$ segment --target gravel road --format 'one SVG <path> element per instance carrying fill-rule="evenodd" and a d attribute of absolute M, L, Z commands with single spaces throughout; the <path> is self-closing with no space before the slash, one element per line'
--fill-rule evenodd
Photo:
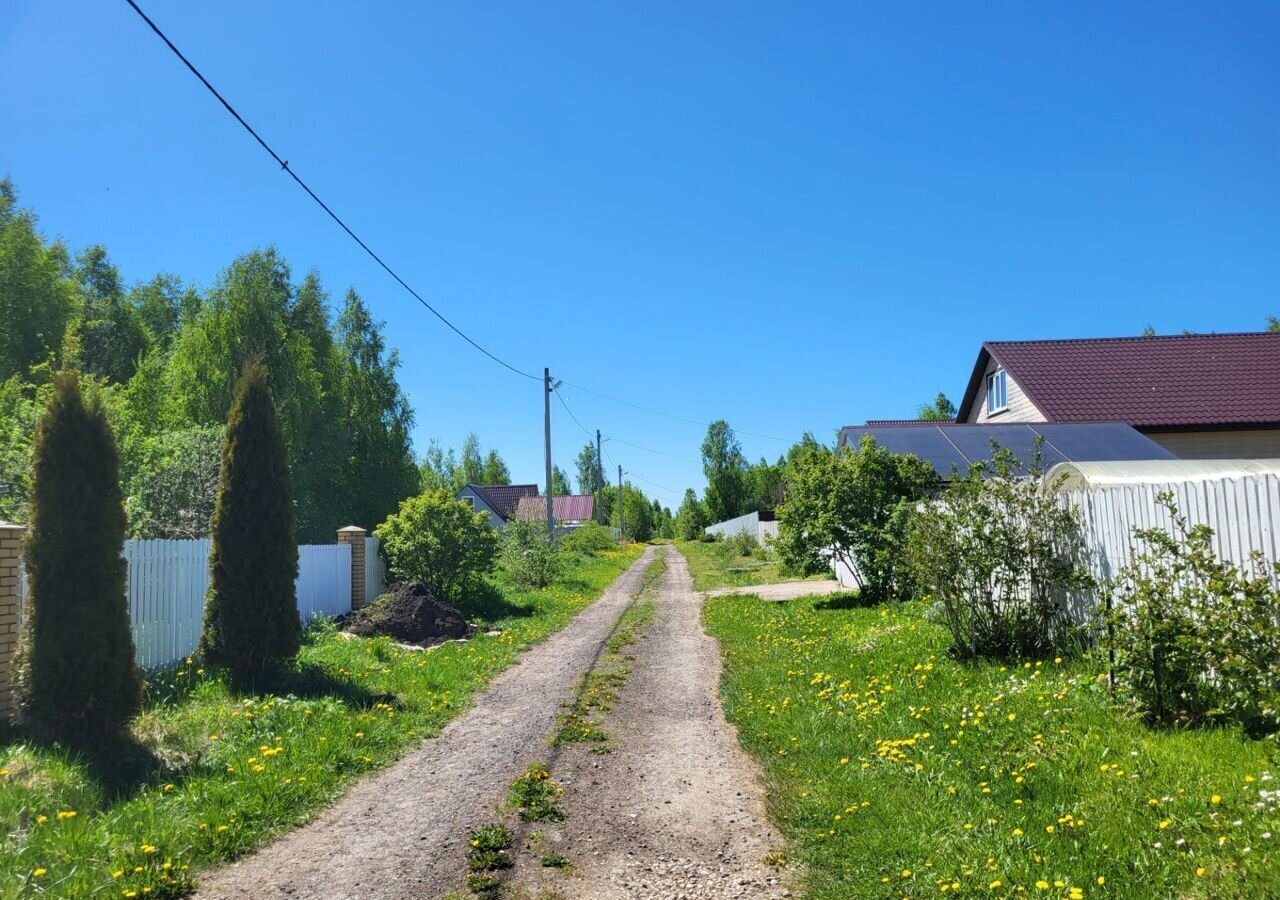
<path fill-rule="evenodd" d="M 721 663 L 717 641 L 705 634 L 700 619 L 702 596 L 693 591 L 685 559 L 671 547 L 649 626 L 628 652 L 635 658 L 615 709 L 600 721 L 614 742 L 610 753 L 599 755 L 587 744 L 570 744 L 547 759 L 552 778 L 566 790 L 558 802 L 568 815 L 563 825 L 526 825 L 542 834 L 531 849 L 520 853 L 509 883 L 516 898 L 648 898 L 666 900 L 714 900 L 788 897 L 781 870 L 765 865 L 769 852 L 782 849 L 782 841 L 767 823 L 756 768 L 739 746 L 734 729 L 725 721 L 717 692 Z M 542 868 L 539 857 L 550 853 L 566 855 L 574 866 L 568 870 Z"/>
<path fill-rule="evenodd" d="M 597 600 L 566 627 L 526 653 L 518 664 L 497 677 L 472 709 L 449 724 L 439 735 L 382 773 L 359 782 L 340 801 L 309 824 L 287 834 L 259 852 L 235 864 L 204 875 L 196 897 L 211 900 L 290 898 L 294 900 L 436 898 L 463 882 L 467 830 L 492 821 L 511 784 L 531 762 L 546 756 L 548 735 L 552 733 L 561 703 L 570 697 L 580 676 L 593 665 L 615 620 L 640 589 L 643 573 L 654 557 L 652 547 Z"/>

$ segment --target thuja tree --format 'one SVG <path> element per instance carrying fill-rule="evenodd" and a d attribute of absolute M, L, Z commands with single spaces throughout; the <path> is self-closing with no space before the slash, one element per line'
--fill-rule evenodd
<path fill-rule="evenodd" d="M 291 482 L 283 434 L 263 363 L 250 363 L 239 382 L 228 419 L 221 459 L 220 482 L 212 520 L 211 582 L 206 602 L 200 652 L 210 664 L 225 666 L 237 679 L 251 678 L 276 663 L 292 658 L 300 648 L 301 630 L 295 592 L 298 564 Z"/>
<path fill-rule="evenodd" d="M 30 517 L 25 552 L 29 589 L 29 608 L 19 682 L 21 717 L 35 737 L 89 748 L 120 734 L 141 705 L 143 685 L 136 665 L 125 592 L 126 564 L 121 554 L 126 528 L 116 443 L 100 398 L 84 402 L 75 373 L 60 373 L 36 432 L 30 495 Z"/>

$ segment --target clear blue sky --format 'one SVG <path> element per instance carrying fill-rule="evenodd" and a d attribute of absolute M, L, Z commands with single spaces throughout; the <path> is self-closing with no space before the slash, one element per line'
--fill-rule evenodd
<path fill-rule="evenodd" d="M 474 337 L 517 365 L 695 419 L 726 418 L 738 429 L 792 438 L 875 417 L 906 416 L 941 389 L 957 401 L 981 341 L 1197 330 L 1257 330 L 1280 306 L 1280 7 L 1273 3 L 878 4 L 189 2 L 148 0 L 142 6 L 297 170 L 417 287 Z M 235 255 L 274 242 L 300 275 L 317 266 L 335 297 L 353 283 L 387 323 L 417 415 L 419 450 L 432 435 L 456 446 L 471 429 L 504 454 L 517 480 L 541 480 L 541 388 L 491 364 L 429 317 L 333 226 L 195 82 L 122 1 L 10 0 L 0 30 L 0 171 L 10 173 L 47 231 L 78 248 L 101 241 L 131 282 L 165 269 L 206 287 Z M 703 430 L 569 391 L 566 396 L 589 429 L 694 460 Z M 703 480 L 698 465 L 613 443 L 610 452 L 661 498 Z M 567 470 L 585 437 L 555 406 L 556 459 Z M 744 436 L 748 456 L 776 455 L 786 444 Z"/>

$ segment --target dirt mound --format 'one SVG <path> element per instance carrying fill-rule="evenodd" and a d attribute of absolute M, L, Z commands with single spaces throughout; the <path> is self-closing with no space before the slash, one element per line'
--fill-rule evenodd
<path fill-rule="evenodd" d="M 436 599 L 426 587 L 419 583 L 400 583 L 392 586 L 369 606 L 354 612 L 344 622 L 344 631 L 363 636 L 387 635 L 400 642 L 425 646 L 445 640 L 467 637 L 474 631 L 458 610 Z"/>

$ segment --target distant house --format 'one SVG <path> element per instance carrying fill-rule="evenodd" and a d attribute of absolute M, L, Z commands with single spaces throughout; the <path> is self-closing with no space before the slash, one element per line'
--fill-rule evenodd
<path fill-rule="evenodd" d="M 467 484 L 457 493 L 456 497 L 472 506 L 475 511 L 488 513 L 489 525 L 498 530 L 502 530 L 505 525 L 514 515 L 521 499 L 538 497 L 538 488 L 537 484 L 511 485 L 487 485 Z"/>
<path fill-rule="evenodd" d="M 592 522 L 595 509 L 595 499 L 593 495 L 557 495 L 552 498 L 553 505 L 552 512 L 558 528 L 573 528 Z M 528 521 L 546 521 L 546 496 L 541 496 L 520 498 L 516 511 L 516 518 Z"/>
<path fill-rule="evenodd" d="M 1125 422 L 1183 459 L 1280 458 L 1280 332 L 1260 332 L 1031 341 L 990 341 L 982 346 L 958 410 L 957 421 L 972 424 Z"/>

